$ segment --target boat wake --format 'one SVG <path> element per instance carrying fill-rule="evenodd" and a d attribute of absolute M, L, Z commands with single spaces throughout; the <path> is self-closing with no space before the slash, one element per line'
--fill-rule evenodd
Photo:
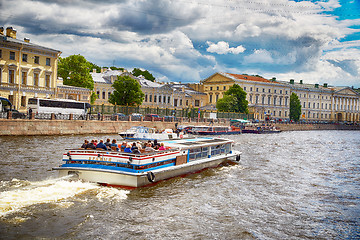
<path fill-rule="evenodd" d="M 0 219 L 11 214 L 15 214 L 22 211 L 28 207 L 36 204 L 51 203 L 55 204 L 58 208 L 67 208 L 73 205 L 73 201 L 76 201 L 75 197 L 85 193 L 89 193 L 102 202 L 106 199 L 117 200 L 122 200 L 127 198 L 128 190 L 116 189 L 106 187 L 102 187 L 96 184 L 92 183 L 77 181 L 69 181 L 70 177 L 51 179 L 35 182 L 30 182 L 30 181 L 14 179 L 10 181 L 0 181 Z"/>

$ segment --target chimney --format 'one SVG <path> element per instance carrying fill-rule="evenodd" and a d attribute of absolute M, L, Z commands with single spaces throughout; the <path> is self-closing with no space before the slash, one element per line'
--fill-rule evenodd
<path fill-rule="evenodd" d="M 0 27 L 0 35 L 4 35 L 4 27 Z"/>
<path fill-rule="evenodd" d="M 96 69 L 94 67 L 93 72 L 94 73 L 96 73 Z"/>
<path fill-rule="evenodd" d="M 16 39 L 16 30 L 12 27 L 7 27 L 6 32 L 6 36 L 9 37 Z"/>
<path fill-rule="evenodd" d="M 303 84 L 303 80 L 300 80 L 300 84 Z"/>
<path fill-rule="evenodd" d="M 319 84 L 315 84 L 315 88 L 319 88 Z"/>
<path fill-rule="evenodd" d="M 290 84 L 294 84 L 294 79 L 290 79 Z"/>
<path fill-rule="evenodd" d="M 25 42 L 29 43 L 30 41 L 30 39 L 25 37 L 24 39 L 24 43 Z"/>
<path fill-rule="evenodd" d="M 327 82 L 326 84 L 325 82 L 323 85 L 324 88 L 327 88 L 328 86 Z"/>

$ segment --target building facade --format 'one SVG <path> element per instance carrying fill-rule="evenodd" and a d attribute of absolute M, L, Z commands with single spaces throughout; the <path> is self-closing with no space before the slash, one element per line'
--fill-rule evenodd
<path fill-rule="evenodd" d="M 302 111 L 300 120 L 307 121 L 323 121 L 330 122 L 339 121 L 360 122 L 360 94 L 356 91 L 348 87 L 333 87 L 326 84 L 322 85 L 316 84 L 304 84 L 302 80 L 298 83 L 293 80 L 286 82 L 282 81 L 270 80 L 261 77 L 218 72 L 199 83 L 201 84 L 191 84 L 194 88 L 207 94 L 207 105 L 216 105 L 217 100 L 223 97 L 225 92 L 234 84 L 238 84 L 247 93 L 247 97 L 250 113 L 253 113 L 255 118 L 262 121 L 266 119 L 289 119 L 290 103 L 290 96 L 293 92 L 298 96 L 301 103 Z"/>
<path fill-rule="evenodd" d="M 60 51 L 48 48 L 31 43 L 29 39 L 26 38 L 23 40 L 16 39 L 16 30 L 9 26 L 4 33 L 4 27 L 0 27 L 0 96 L 4 97 L 9 99 L 15 109 L 22 111 L 26 111 L 27 102 L 28 98 L 34 97 L 45 98 L 55 98 L 57 92 L 56 88 L 57 72 L 57 60 L 61 53 Z"/>

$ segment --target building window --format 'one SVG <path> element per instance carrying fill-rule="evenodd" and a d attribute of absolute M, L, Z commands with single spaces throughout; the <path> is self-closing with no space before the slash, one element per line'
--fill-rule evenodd
<path fill-rule="evenodd" d="M 265 96 L 262 96 L 262 104 L 265 104 Z"/>
<path fill-rule="evenodd" d="M 22 107 L 26 107 L 26 96 L 22 96 L 21 99 L 21 105 Z"/>
<path fill-rule="evenodd" d="M 22 73 L 22 84 L 25 85 L 27 84 L 27 73 L 28 72 L 24 71 Z"/>
<path fill-rule="evenodd" d="M 200 106 L 200 101 L 199 100 L 195 100 L 195 105 L 196 107 Z"/>
<path fill-rule="evenodd" d="M 271 89 L 269 89 L 268 92 L 271 93 Z"/>
<path fill-rule="evenodd" d="M 216 98 L 216 103 L 218 101 L 219 95 L 217 93 Z"/>
<path fill-rule="evenodd" d="M 280 110 L 279 112 L 279 117 L 281 117 L 281 113 L 282 114 Z"/>
<path fill-rule="evenodd" d="M 158 101 L 157 100 L 157 96 L 155 94 L 154 96 L 154 102 Z"/>
<path fill-rule="evenodd" d="M 46 58 L 46 66 L 50 66 L 50 58 Z"/>
<path fill-rule="evenodd" d="M 212 96 L 214 95 L 209 95 L 209 102 L 212 103 Z"/>
<path fill-rule="evenodd" d="M 279 104 L 281 107 L 282 103 L 282 97 L 280 97 L 279 100 Z"/>
<path fill-rule="evenodd" d="M 102 93 L 102 99 L 105 99 L 106 97 L 106 92 L 104 90 Z"/>
<path fill-rule="evenodd" d="M 246 91 L 246 87 L 244 87 L 244 91 Z"/>
<path fill-rule="evenodd" d="M 168 104 L 170 104 L 170 100 L 171 100 L 170 96 L 168 96 Z"/>
<path fill-rule="evenodd" d="M 186 100 L 186 106 L 190 105 L 188 104 L 188 100 Z"/>
<path fill-rule="evenodd" d="M 144 101 L 147 102 L 147 95 L 146 93 Z"/>
<path fill-rule="evenodd" d="M 210 87 L 210 91 L 214 90 L 212 89 L 214 88 Z"/>
<path fill-rule="evenodd" d="M 256 92 L 258 92 L 258 90 L 260 89 L 256 88 Z"/>
<path fill-rule="evenodd" d="M 34 63 L 39 64 L 39 56 L 35 56 L 34 59 Z"/>
<path fill-rule="evenodd" d="M 262 92 L 265 92 L 265 89 L 263 87 Z"/>
<path fill-rule="evenodd" d="M 10 55 L 9 59 L 11 60 L 15 60 L 15 52 L 10 51 Z"/>
<path fill-rule="evenodd" d="M 271 98 L 272 97 L 268 96 L 268 105 L 272 104 L 271 103 Z"/>
<path fill-rule="evenodd" d="M 149 95 L 149 102 L 152 102 L 152 95 Z"/>
<path fill-rule="evenodd" d="M 96 93 L 98 97 L 99 99 L 100 97 L 100 92 L 101 91 L 97 90 L 97 93 Z"/>
<path fill-rule="evenodd" d="M 166 96 L 163 96 L 163 103 L 166 103 Z"/>
<path fill-rule="evenodd" d="M 276 104 L 276 101 L 277 97 L 275 95 L 274 98 L 274 103 L 273 101 L 275 107 Z"/>
<path fill-rule="evenodd" d="M 158 99 L 159 103 L 161 103 L 161 96 L 159 96 Z"/>
<path fill-rule="evenodd" d="M 22 54 L 22 60 L 23 62 L 27 62 L 28 60 L 28 55 L 26 54 Z"/>
<path fill-rule="evenodd" d="M 2 49 L 0 49 L 0 58 L 2 58 Z"/>
<path fill-rule="evenodd" d="M 34 79 L 33 83 L 34 81 L 34 86 L 39 86 L 39 73 L 38 72 L 34 72 Z"/>
<path fill-rule="evenodd" d="M 217 90 L 219 90 L 219 86 L 217 86 Z"/>
<path fill-rule="evenodd" d="M 286 97 L 285 99 L 285 106 L 287 106 L 287 103 L 288 99 Z"/>
<path fill-rule="evenodd" d="M 309 109 L 311 107 L 311 103 L 309 101 L 308 106 Z"/>
<path fill-rule="evenodd" d="M 306 106 L 306 102 L 303 103 L 303 108 L 307 107 Z"/>
<path fill-rule="evenodd" d="M 282 94 L 282 90 L 280 90 L 280 94 Z"/>
<path fill-rule="evenodd" d="M 276 93 L 276 89 L 275 88 L 274 93 Z"/>
<path fill-rule="evenodd" d="M 11 69 L 9 69 L 9 83 L 15 83 L 15 70 Z"/>
<path fill-rule="evenodd" d="M 51 87 L 50 80 L 50 74 L 46 74 L 45 77 L 45 87 L 50 88 Z"/>
<path fill-rule="evenodd" d="M 250 95 L 249 98 L 249 102 L 252 103 L 252 95 Z"/>
<path fill-rule="evenodd" d="M 182 106 L 182 99 L 180 99 L 180 106 Z"/>
<path fill-rule="evenodd" d="M 177 107 L 177 105 L 178 99 L 174 99 L 174 106 Z"/>
<path fill-rule="evenodd" d="M 111 93 L 109 90 L 108 95 L 108 99 L 110 99 Z"/>
<path fill-rule="evenodd" d="M 258 101 L 258 96 L 256 96 L 255 102 L 257 105 Z"/>
<path fill-rule="evenodd" d="M 252 87 L 250 87 L 250 91 L 252 91 Z"/>
<path fill-rule="evenodd" d="M 223 90 L 226 90 L 226 86 L 225 87 L 224 85 Z"/>

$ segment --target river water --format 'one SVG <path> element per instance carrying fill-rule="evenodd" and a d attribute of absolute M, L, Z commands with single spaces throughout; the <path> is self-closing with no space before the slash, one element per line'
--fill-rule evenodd
<path fill-rule="evenodd" d="M 164 181 L 152 186 L 132 190 L 104 187 L 89 183 L 57 178 L 57 172 L 51 171 L 52 167 L 59 166 L 64 149 L 80 146 L 84 139 L 101 138 L 119 138 L 115 135 L 103 136 L 96 135 L 68 136 L 0 137 L 1 148 L 0 171 L 0 239 L 172 239 L 360 239 L 360 131 L 305 131 L 303 132 L 285 132 L 269 135 L 256 135 L 246 134 L 227 137 L 235 140 L 235 148 L 243 152 L 240 164 L 236 165 L 222 166 L 197 173 Z"/>

